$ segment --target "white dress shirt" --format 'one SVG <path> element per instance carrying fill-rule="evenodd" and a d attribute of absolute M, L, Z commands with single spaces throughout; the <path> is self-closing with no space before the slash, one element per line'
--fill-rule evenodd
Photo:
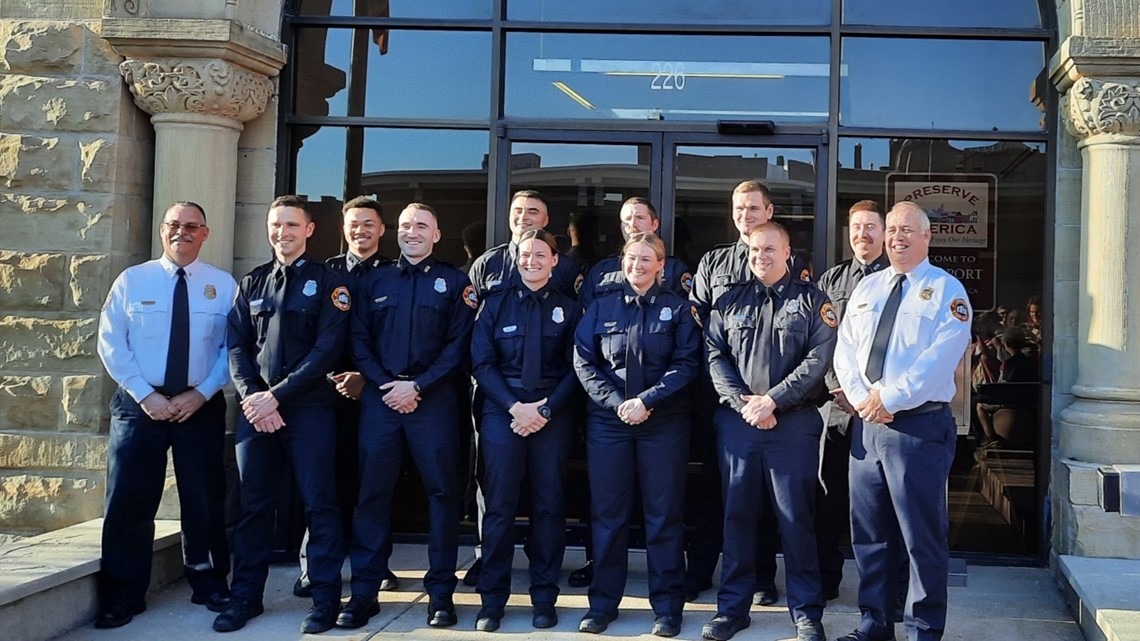
<path fill-rule="evenodd" d="M 970 342 L 972 311 L 964 286 L 946 271 L 924 260 L 905 275 L 901 301 L 886 352 L 882 379 L 873 385 L 867 378 L 865 372 L 876 328 L 898 272 L 892 266 L 864 278 L 857 286 L 848 302 L 840 327 L 833 365 L 840 384 L 848 400 L 854 405 L 866 401 L 872 389 L 878 388 L 884 408 L 891 413 L 914 408 L 931 401 L 951 402 L 956 392 L 955 371 Z"/>
<path fill-rule="evenodd" d="M 98 353 L 108 373 L 135 401 L 140 402 L 164 383 L 171 322 L 170 317 L 178 266 L 164 257 L 127 268 L 114 281 L 101 312 L 98 336 Z M 200 261 L 196 261 L 185 268 L 190 316 L 190 346 L 188 383 L 208 400 L 229 381 L 226 340 L 227 315 L 235 299 L 237 287 L 231 274 Z"/>

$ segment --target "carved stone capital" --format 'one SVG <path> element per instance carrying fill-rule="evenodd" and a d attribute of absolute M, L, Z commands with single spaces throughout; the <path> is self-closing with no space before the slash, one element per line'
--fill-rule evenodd
<path fill-rule="evenodd" d="M 1062 96 L 1061 106 L 1066 128 L 1074 135 L 1083 138 L 1103 134 L 1113 134 L 1133 136 L 1140 136 L 1140 80 L 1108 79 L 1080 77 L 1073 84 L 1066 95 Z"/>
<path fill-rule="evenodd" d="M 220 117 L 244 124 L 264 112 L 274 87 L 268 77 L 218 59 L 172 60 L 145 60 L 129 58 L 120 64 L 119 68 L 138 106 L 152 115 L 181 113 Z"/>

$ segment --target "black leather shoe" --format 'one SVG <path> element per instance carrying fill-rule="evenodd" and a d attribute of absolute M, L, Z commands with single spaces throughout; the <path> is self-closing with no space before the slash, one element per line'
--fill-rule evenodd
<path fill-rule="evenodd" d="M 835 641 L 896 641 L 893 632 L 891 635 L 879 636 L 873 636 L 856 628 L 855 630 L 848 634 L 841 637 L 836 638 Z"/>
<path fill-rule="evenodd" d="M 312 598 L 312 591 L 308 576 L 306 573 L 302 573 L 295 581 L 292 589 L 294 596 L 301 598 Z"/>
<path fill-rule="evenodd" d="M 223 592 L 219 591 L 206 595 L 193 594 L 191 598 L 191 602 L 196 605 L 205 605 L 210 612 L 220 613 L 228 607 L 232 595 L 227 591 Z"/>
<path fill-rule="evenodd" d="M 340 609 L 335 622 L 337 628 L 357 629 L 366 625 L 371 617 L 377 615 L 380 611 L 380 607 L 376 599 L 357 595 L 353 595 Z"/>
<path fill-rule="evenodd" d="M 303 634 L 319 634 L 328 631 L 334 627 L 338 619 L 339 601 L 314 603 L 308 614 L 303 621 L 300 629 Z"/>
<path fill-rule="evenodd" d="M 111 606 L 98 612 L 94 624 L 95 627 L 101 629 L 111 629 L 121 627 L 129 623 L 133 620 L 133 616 L 141 613 L 145 611 L 146 607 L 145 603 L 140 603 L 132 607 L 117 605 Z"/>
<path fill-rule="evenodd" d="M 595 634 L 599 634 L 603 632 L 607 629 L 609 624 L 618 618 L 618 613 L 607 614 L 593 611 L 589 611 L 581 620 L 578 628 L 579 632 Z"/>
<path fill-rule="evenodd" d="M 483 561 L 481 557 L 476 559 L 467 570 L 462 578 L 462 583 L 467 586 L 472 587 L 476 586 L 480 574 L 483 566 Z"/>
<path fill-rule="evenodd" d="M 399 580 L 396 576 L 381 580 L 379 587 L 379 591 L 394 591 L 398 590 L 400 585 Z"/>
<path fill-rule="evenodd" d="M 593 579 L 594 569 L 592 564 L 592 560 L 588 560 L 584 565 L 571 572 L 568 578 L 568 585 L 572 587 L 585 587 L 589 586 Z"/>
<path fill-rule="evenodd" d="M 264 609 L 262 602 L 252 603 L 239 597 L 233 597 L 225 610 L 216 617 L 213 623 L 213 629 L 218 632 L 229 632 L 238 630 L 244 627 L 249 620 L 263 613 Z"/>
<path fill-rule="evenodd" d="M 818 620 L 803 619 L 796 622 L 796 626 L 797 634 L 796 641 L 827 641 L 822 623 Z"/>
<path fill-rule="evenodd" d="M 702 627 L 702 638 L 709 639 L 715 641 L 727 641 L 733 637 L 736 633 L 749 627 L 750 623 L 750 617 L 735 617 L 728 615 L 718 614 Z"/>
<path fill-rule="evenodd" d="M 753 605 L 768 606 L 772 605 L 778 602 L 779 598 L 779 591 L 775 586 L 760 588 L 754 593 L 753 601 Z"/>
<path fill-rule="evenodd" d="M 483 607 L 478 612 L 475 625 L 476 631 L 489 632 L 493 632 L 499 629 L 504 612 L 501 608 L 491 608 Z"/>
<path fill-rule="evenodd" d="M 427 623 L 430 627 L 448 627 L 457 624 L 457 616 L 451 595 L 432 597 L 429 599 Z"/>
<path fill-rule="evenodd" d="M 532 624 L 534 628 L 545 629 L 555 627 L 558 623 L 558 616 L 554 605 L 547 603 L 540 603 L 534 605 L 533 611 Z"/>
<path fill-rule="evenodd" d="M 656 636 L 663 637 L 675 637 L 680 633 L 682 618 L 680 615 L 663 615 L 656 617 L 653 623 L 651 633 Z"/>

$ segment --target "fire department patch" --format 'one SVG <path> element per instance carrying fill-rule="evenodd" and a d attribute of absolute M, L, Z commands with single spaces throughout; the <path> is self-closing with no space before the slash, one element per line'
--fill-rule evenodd
<path fill-rule="evenodd" d="M 960 321 L 965 322 L 969 320 L 969 308 L 967 303 L 964 299 L 956 298 L 950 304 L 950 310 L 953 316 Z"/>
<path fill-rule="evenodd" d="M 478 297 L 472 285 L 468 285 L 463 292 L 463 299 L 466 304 L 473 309 L 477 309 L 479 304 Z"/>
<path fill-rule="evenodd" d="M 349 291 L 347 287 L 339 286 L 332 292 L 331 297 L 334 306 L 341 311 L 348 311 L 351 307 L 351 301 Z"/>
<path fill-rule="evenodd" d="M 692 288 L 694 278 L 692 274 L 686 271 L 680 278 L 680 285 L 685 293 L 690 293 Z"/>
<path fill-rule="evenodd" d="M 829 301 L 820 308 L 820 314 L 823 321 L 831 328 L 836 328 L 839 323 L 838 317 L 833 306 Z"/>
<path fill-rule="evenodd" d="M 696 307 L 691 305 L 691 313 L 695 321 L 698 326 L 703 328 L 703 324 L 700 317 Z"/>
<path fill-rule="evenodd" d="M 579 274 L 576 279 L 574 283 L 574 291 L 577 295 L 580 291 L 581 286 L 584 280 L 584 274 Z"/>
<path fill-rule="evenodd" d="M 800 280 L 805 281 L 810 281 L 811 277 L 810 271 L 808 268 L 804 268 L 801 272 L 800 276 Z"/>

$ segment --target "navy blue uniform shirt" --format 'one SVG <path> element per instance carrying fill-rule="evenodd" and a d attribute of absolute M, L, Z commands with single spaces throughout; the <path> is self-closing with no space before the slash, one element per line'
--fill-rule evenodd
<path fill-rule="evenodd" d="M 823 273 L 818 280 L 818 286 L 828 297 L 835 309 L 837 318 L 842 322 L 848 301 L 856 286 L 865 276 L 880 271 L 890 264 L 885 252 L 876 259 L 865 265 L 853 259 L 834 266 Z M 825 378 L 826 391 L 839 388 L 839 383 L 833 368 L 829 368 L 828 372 Z M 830 400 L 830 393 L 826 396 Z"/>
<path fill-rule="evenodd" d="M 549 283 L 535 293 L 524 286 L 510 287 L 484 301 L 477 317 L 471 341 L 472 371 L 481 391 L 503 409 L 509 409 L 518 399 L 505 379 L 522 379 L 525 335 L 538 331 L 542 336 L 541 370 L 543 379 L 557 382 L 547 397 L 547 405 L 553 413 L 562 410 L 578 385 L 572 365 L 574 333 L 581 315 L 575 300 L 556 290 Z M 529 309 L 527 298 L 536 296 L 541 307 L 542 325 L 536 328 L 528 325 Z"/>
<path fill-rule="evenodd" d="M 518 245 L 511 242 L 489 249 L 475 260 L 470 271 L 470 279 L 476 293 L 481 300 L 506 287 L 520 284 L 517 268 Z M 552 272 L 550 282 L 553 287 L 572 299 L 577 297 L 582 275 L 577 263 L 569 256 L 559 252 L 559 259 Z"/>
<path fill-rule="evenodd" d="M 742 238 L 735 242 L 717 246 L 705 254 L 700 261 L 693 283 L 690 298 L 696 307 L 702 323 L 706 321 L 715 302 L 728 291 L 737 287 L 751 283 L 754 278 L 749 267 L 749 246 Z M 796 253 L 788 259 L 789 273 L 793 275 L 793 280 L 810 281 L 810 269 Z"/>
<path fill-rule="evenodd" d="M 583 281 L 579 294 L 579 301 L 582 308 L 588 308 L 594 299 L 622 292 L 627 281 L 622 270 L 622 255 L 608 257 L 595 264 Z M 670 256 L 666 258 L 661 289 L 682 297 L 688 297 L 693 283 L 693 277 L 687 264 L 675 257 Z"/>
<path fill-rule="evenodd" d="M 837 317 L 827 297 L 812 284 L 787 274 L 769 290 L 756 279 L 747 287 L 739 287 L 717 301 L 706 325 L 706 338 L 711 379 L 721 401 L 738 411 L 746 404 L 741 395 L 769 395 L 781 412 L 809 404 L 814 405 L 820 397 L 823 378 L 831 365 L 836 339 Z M 757 362 L 761 355 L 758 340 L 762 334 L 762 307 L 769 293 L 775 297 L 768 363 Z"/>
<path fill-rule="evenodd" d="M 647 389 L 637 395 L 654 414 L 687 412 L 689 408 L 688 386 L 699 372 L 701 352 L 700 333 L 695 320 L 695 313 L 690 302 L 655 285 L 642 297 L 647 305 L 643 312 L 636 303 L 637 295 L 627 283 L 622 294 L 596 299 L 587 310 L 576 331 L 574 364 L 586 392 L 595 403 L 606 410 L 605 417 L 612 418 L 618 406 L 626 400 L 625 386 L 629 329 L 644 312 L 645 323 L 640 327 L 642 362 Z"/>
<path fill-rule="evenodd" d="M 413 266 L 402 257 L 397 261 L 374 269 L 358 284 L 351 331 L 352 354 L 357 367 L 370 385 L 380 386 L 395 380 L 413 380 L 423 389 L 462 372 L 467 362 L 470 335 L 477 303 L 467 277 L 455 267 L 429 256 Z M 407 367 L 399 368 L 393 358 L 398 350 L 410 349 Z"/>
<path fill-rule="evenodd" d="M 241 398 L 259 391 L 271 391 L 282 407 L 309 405 L 330 401 L 336 394 L 324 378 L 342 355 L 347 335 L 351 303 L 348 288 L 341 276 L 323 264 L 303 256 L 286 267 L 274 261 L 257 267 L 242 279 L 235 304 L 229 315 L 227 340 L 231 375 Z M 282 309 L 275 308 L 275 274 L 282 268 L 287 276 Z M 280 316 L 279 346 L 267 345 L 270 320 L 274 316 Z M 272 373 L 269 369 L 274 360 L 280 364 L 279 371 Z"/>
<path fill-rule="evenodd" d="M 326 265 L 334 271 L 342 275 L 351 291 L 355 292 L 359 283 L 374 269 L 395 262 L 376 253 L 364 260 L 360 260 L 354 255 L 346 253 L 326 259 Z M 336 373 L 348 371 L 356 371 L 356 367 L 353 361 L 351 345 L 346 339 L 343 354 L 332 371 Z"/>

